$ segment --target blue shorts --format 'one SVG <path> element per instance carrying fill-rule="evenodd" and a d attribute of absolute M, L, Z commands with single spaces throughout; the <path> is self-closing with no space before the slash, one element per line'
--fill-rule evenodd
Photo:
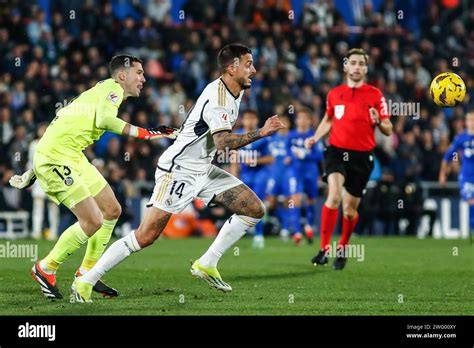
<path fill-rule="evenodd" d="M 265 170 L 261 170 L 259 171 L 246 173 L 241 175 L 240 179 L 262 200 L 264 200 L 266 196 L 266 190 L 268 178 L 269 173 Z"/>
<path fill-rule="evenodd" d="M 296 182 L 296 193 L 304 193 L 309 197 L 307 198 L 313 199 L 317 197 L 317 193 L 318 189 L 317 184 L 318 173 L 312 171 L 308 171 L 298 175 L 294 175 Z"/>
<path fill-rule="evenodd" d="M 307 173 L 302 176 L 298 176 L 292 169 L 287 169 L 285 170 L 277 170 L 273 172 L 268 181 L 267 190 L 267 195 L 274 196 L 282 195 L 286 197 L 296 194 L 305 193 L 310 199 L 317 198 L 317 174 L 313 173 Z"/>
<path fill-rule="evenodd" d="M 282 175 L 272 175 L 274 176 L 270 176 L 267 182 L 266 193 L 269 196 L 280 196 L 282 195 L 286 197 L 289 196 L 289 182 L 288 177 L 286 177 Z"/>
<path fill-rule="evenodd" d="M 459 185 L 460 183 L 460 191 L 462 199 L 466 201 L 474 199 L 474 182 L 465 180 L 460 180 Z"/>

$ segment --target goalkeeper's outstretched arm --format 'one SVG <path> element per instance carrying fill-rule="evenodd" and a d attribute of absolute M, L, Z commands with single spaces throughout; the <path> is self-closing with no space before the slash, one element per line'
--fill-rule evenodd
<path fill-rule="evenodd" d="M 135 126 L 128 123 L 121 119 L 114 116 L 107 117 L 97 117 L 96 122 L 97 127 L 117 134 L 140 138 L 149 140 L 161 137 L 167 137 L 165 138 L 175 139 L 178 133 L 178 129 L 171 127 L 161 125 L 156 127 L 147 129 L 140 127 Z"/>

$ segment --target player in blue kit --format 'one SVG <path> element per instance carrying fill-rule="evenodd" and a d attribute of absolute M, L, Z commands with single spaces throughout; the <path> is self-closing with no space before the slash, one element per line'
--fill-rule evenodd
<path fill-rule="evenodd" d="M 269 175 L 269 164 L 273 163 L 273 158 L 269 150 L 269 140 L 266 138 L 262 138 L 239 149 L 239 156 L 240 166 L 232 166 L 232 173 L 240 178 L 250 189 L 254 191 L 259 198 L 264 201 L 266 194 L 266 188 Z M 235 133 L 242 134 L 257 129 L 259 120 L 256 110 L 245 110 L 242 116 L 242 128 Z M 252 246 L 256 248 L 264 248 L 264 224 L 261 220 L 255 227 L 255 232 Z M 236 168 L 241 173 L 237 176 Z"/>
<path fill-rule="evenodd" d="M 449 149 L 445 154 L 440 169 L 439 180 L 440 184 L 444 184 L 446 182 L 446 178 L 451 162 L 456 161 L 460 161 L 461 166 L 459 176 L 459 182 L 462 199 L 466 201 L 469 205 L 469 221 L 471 233 L 474 231 L 474 111 L 469 111 L 466 116 L 466 131 L 455 137 L 452 144 Z"/>
<path fill-rule="evenodd" d="M 303 205 L 303 194 L 307 195 L 305 207 L 306 213 L 306 222 L 304 228 L 305 235 L 309 243 L 312 243 L 314 234 L 313 227 L 315 220 L 315 201 L 317 194 L 317 182 L 319 175 L 318 162 L 323 161 L 323 151 L 322 144 L 319 142 L 309 150 L 305 148 L 304 143 L 305 139 L 311 137 L 314 132 L 312 128 L 312 119 L 311 112 L 305 108 L 297 112 L 295 123 L 296 129 L 289 132 L 287 140 L 287 145 L 291 160 L 292 176 L 289 183 L 292 194 L 291 199 L 293 203 L 292 209 L 289 209 L 290 228 L 293 232 L 293 239 L 296 245 L 299 245 L 302 239 L 301 226 L 301 209 Z"/>
<path fill-rule="evenodd" d="M 290 155 L 288 151 L 287 138 L 290 127 L 290 121 L 287 116 L 283 115 L 279 118 L 286 128 L 280 130 L 269 138 L 269 150 L 275 160 L 270 167 L 269 172 L 269 177 L 267 183 L 267 199 L 269 212 L 275 211 L 282 228 L 280 232 L 280 237 L 286 241 L 289 236 L 289 214 L 288 201 L 291 195 L 296 193 L 296 185 L 294 185 L 294 193 L 290 189 L 290 178 L 293 178 L 292 169 L 289 165 L 291 161 Z M 278 206 L 278 197 L 283 196 L 283 204 Z"/>

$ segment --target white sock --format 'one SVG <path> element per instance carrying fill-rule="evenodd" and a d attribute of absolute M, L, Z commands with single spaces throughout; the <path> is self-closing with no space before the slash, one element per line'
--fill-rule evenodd
<path fill-rule="evenodd" d="M 91 270 L 90 270 L 83 276 L 81 280 L 90 284 L 95 285 L 98 280 L 108 271 L 120 263 L 132 253 L 141 250 L 141 248 L 138 243 L 135 234 L 133 230 L 130 234 L 114 242 L 105 252 Z"/>
<path fill-rule="evenodd" d="M 225 252 L 227 250 L 233 245 L 247 232 L 260 221 L 260 219 L 234 214 L 224 224 L 215 240 L 203 256 L 199 260 L 200 264 L 205 267 L 216 267 L 219 260 Z"/>

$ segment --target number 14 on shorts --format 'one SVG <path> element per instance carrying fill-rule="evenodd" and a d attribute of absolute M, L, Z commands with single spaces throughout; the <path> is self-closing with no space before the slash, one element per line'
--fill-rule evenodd
<path fill-rule="evenodd" d="M 180 199 L 182 197 L 185 184 L 186 183 L 182 182 L 178 184 L 178 181 L 176 180 L 174 181 L 173 181 L 170 192 L 170 196 L 172 196 L 174 192 Z"/>

